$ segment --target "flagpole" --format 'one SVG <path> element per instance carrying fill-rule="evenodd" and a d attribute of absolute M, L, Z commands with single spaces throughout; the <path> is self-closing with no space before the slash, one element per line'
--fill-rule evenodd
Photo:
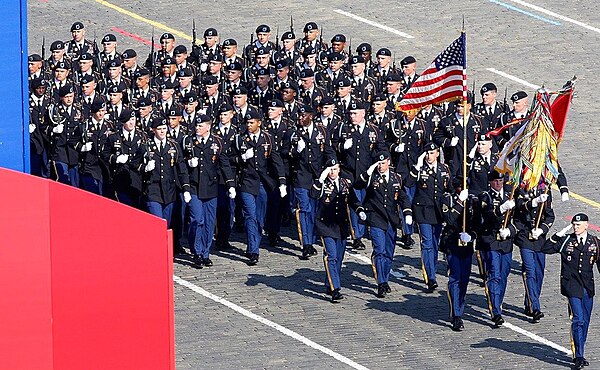
<path fill-rule="evenodd" d="M 464 17 L 463 15 L 462 35 L 464 43 L 464 56 L 463 79 L 463 102 L 462 100 L 463 108 L 463 174 L 462 190 L 467 189 L 467 147 L 468 143 L 467 138 L 467 127 L 468 123 L 467 118 L 467 84 L 466 49 L 466 34 L 464 26 Z M 467 213 L 467 204 L 465 199 L 465 202 L 463 210 L 462 231 L 466 233 Z"/>

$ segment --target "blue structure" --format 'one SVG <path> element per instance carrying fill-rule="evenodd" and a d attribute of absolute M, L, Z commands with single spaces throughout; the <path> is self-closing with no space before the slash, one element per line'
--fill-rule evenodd
<path fill-rule="evenodd" d="M 29 133 L 28 128 L 29 118 L 27 54 L 27 0 L 21 0 L 2 2 L 2 22 L 0 22 L 0 61 L 0 75 L 2 79 L 0 86 L 0 167 L 26 172 L 30 171 L 29 146 Z"/>

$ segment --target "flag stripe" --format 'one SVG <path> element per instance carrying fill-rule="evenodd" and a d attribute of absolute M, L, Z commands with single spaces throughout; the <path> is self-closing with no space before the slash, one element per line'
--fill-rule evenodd
<path fill-rule="evenodd" d="M 461 98 L 462 90 L 456 90 L 441 94 L 435 94 L 434 96 L 415 99 L 414 98 L 414 102 L 410 102 L 409 104 L 402 104 L 401 109 L 406 111 L 414 109 L 418 109 L 424 106 L 429 104 L 433 104 L 432 101 L 438 102 L 442 102 L 453 99 L 457 99 Z"/>
<path fill-rule="evenodd" d="M 424 97 L 430 94 L 432 94 L 451 87 L 452 88 L 457 89 L 457 91 L 463 91 L 463 86 L 461 81 L 461 85 L 456 85 L 456 80 L 462 81 L 462 76 L 455 76 L 449 79 L 444 79 L 434 84 L 421 88 L 417 88 L 413 94 L 411 94 L 411 98 L 406 100 L 411 100 L 414 98 Z"/>

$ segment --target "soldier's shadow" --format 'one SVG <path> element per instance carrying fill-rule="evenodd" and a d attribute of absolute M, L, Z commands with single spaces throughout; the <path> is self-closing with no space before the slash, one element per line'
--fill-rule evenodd
<path fill-rule="evenodd" d="M 249 274 L 245 285 L 252 286 L 263 285 L 276 290 L 293 292 L 303 296 L 319 300 L 329 300 L 325 293 L 325 288 L 322 281 L 324 273 L 307 268 L 299 268 L 292 276 L 276 275 Z"/>
<path fill-rule="evenodd" d="M 403 299 L 402 301 L 395 300 L 393 296 L 401 294 L 397 290 L 393 290 L 386 298 L 380 299 L 376 298 L 368 301 L 367 308 L 409 317 L 422 322 L 431 324 L 446 328 L 449 327 L 449 319 L 447 313 L 448 304 L 444 292 L 437 291 L 431 294 L 402 294 Z M 441 314 L 441 305 L 445 305 L 446 309 L 442 311 L 447 314 Z M 433 313 L 432 311 L 440 311 L 439 315 Z M 419 309 L 426 306 L 429 309 Z"/>
<path fill-rule="evenodd" d="M 486 338 L 479 343 L 471 344 L 471 348 L 494 348 L 518 355 L 531 357 L 551 365 L 556 365 L 568 367 L 572 366 L 571 359 L 564 354 L 550 347 L 541 344 L 521 341 L 509 341 L 496 338 Z"/>

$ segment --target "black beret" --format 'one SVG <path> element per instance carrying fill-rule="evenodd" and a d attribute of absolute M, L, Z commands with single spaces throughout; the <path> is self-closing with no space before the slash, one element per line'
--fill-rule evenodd
<path fill-rule="evenodd" d="M 589 219 L 587 215 L 583 213 L 579 213 L 575 215 L 574 215 L 571 221 L 572 223 L 574 222 L 578 222 L 589 221 Z"/>
<path fill-rule="evenodd" d="M 161 63 L 162 66 L 169 65 L 175 65 L 176 63 L 174 59 L 170 57 L 167 57 L 163 59 Z"/>
<path fill-rule="evenodd" d="M 390 155 L 389 151 L 386 150 L 378 152 L 375 156 L 375 159 L 378 161 L 382 161 L 388 159 L 390 159 Z"/>
<path fill-rule="evenodd" d="M 519 91 L 515 93 L 511 96 L 511 101 L 514 102 L 515 102 L 522 99 L 527 97 L 528 96 L 526 92 L 522 91 Z"/>
<path fill-rule="evenodd" d="M 365 107 L 362 102 L 358 101 L 353 101 L 349 104 L 348 109 L 349 110 L 360 110 L 365 109 Z"/>
<path fill-rule="evenodd" d="M 334 42 L 346 42 L 346 37 L 342 34 L 336 34 L 331 40 L 332 44 Z"/>
<path fill-rule="evenodd" d="M 126 123 L 128 121 L 132 118 L 135 118 L 135 112 L 127 108 L 126 108 L 124 109 L 123 109 L 119 117 L 119 121 L 122 123 Z"/>
<path fill-rule="evenodd" d="M 503 175 L 499 173 L 496 169 L 494 169 L 488 173 L 488 181 L 498 180 L 499 179 L 503 179 L 504 177 Z"/>
<path fill-rule="evenodd" d="M 281 38 L 281 41 L 288 40 L 294 40 L 295 38 L 295 36 L 293 32 L 289 31 L 285 32 L 284 32 Z"/>
<path fill-rule="evenodd" d="M 116 68 L 121 67 L 121 60 L 119 58 L 115 58 L 110 61 L 109 60 L 108 67 L 111 68 Z"/>
<path fill-rule="evenodd" d="M 337 160 L 334 158 L 330 159 L 325 162 L 325 167 L 330 167 L 334 166 L 338 164 Z"/>
<path fill-rule="evenodd" d="M 216 29 L 214 28 L 207 28 L 204 32 L 203 37 L 218 36 L 218 33 Z"/>
<path fill-rule="evenodd" d="M 330 61 L 343 61 L 343 59 L 344 59 L 342 54 L 337 52 L 333 52 L 327 55 L 327 60 Z"/>
<path fill-rule="evenodd" d="M 322 107 L 326 105 L 334 105 L 335 103 L 334 99 L 333 98 L 329 96 L 324 96 L 319 103 L 319 106 Z"/>
<path fill-rule="evenodd" d="M 136 51 L 132 49 L 126 49 L 122 54 L 122 58 L 125 59 L 130 59 L 136 57 L 137 55 Z"/>
<path fill-rule="evenodd" d="M 169 89 L 173 89 L 175 88 L 175 84 L 169 79 L 165 81 L 160 85 L 160 89 L 162 90 Z"/>
<path fill-rule="evenodd" d="M 205 76 L 202 81 L 204 85 L 214 85 L 218 83 L 218 80 L 216 76 L 212 75 L 207 75 L 209 76 Z"/>
<path fill-rule="evenodd" d="M 305 57 L 309 56 L 310 55 L 316 54 L 317 52 L 313 47 L 309 46 L 308 46 L 306 47 L 305 47 L 302 53 L 302 56 Z"/>
<path fill-rule="evenodd" d="M 93 62 L 93 58 L 94 58 L 92 54 L 90 53 L 84 53 L 80 56 L 79 61 L 88 61 Z"/>
<path fill-rule="evenodd" d="M 398 73 L 392 72 L 394 73 L 389 73 L 389 74 L 386 81 L 395 82 L 399 82 L 403 81 L 402 76 Z"/>
<path fill-rule="evenodd" d="M 162 41 L 166 39 L 170 39 L 174 40 L 175 38 L 173 34 L 168 32 L 164 33 L 160 36 L 160 41 Z"/>
<path fill-rule="evenodd" d="M 169 110 L 168 115 L 169 117 L 180 116 L 182 116 L 183 112 L 182 112 L 181 108 L 177 107 L 178 106 L 174 106 Z"/>
<path fill-rule="evenodd" d="M 223 41 L 223 46 L 237 46 L 237 41 L 235 39 L 231 39 L 231 38 Z"/>
<path fill-rule="evenodd" d="M 256 28 L 256 33 L 267 33 L 271 31 L 270 27 L 267 25 L 261 25 Z"/>
<path fill-rule="evenodd" d="M 314 30 L 318 30 L 318 25 L 314 22 L 309 22 L 307 23 L 306 23 L 303 29 L 303 32 L 308 32 Z"/>
<path fill-rule="evenodd" d="M 185 45 L 178 45 L 174 48 L 173 53 L 175 55 L 185 54 L 187 53 L 187 49 Z"/>
<path fill-rule="evenodd" d="M 374 96 L 372 101 L 375 102 L 387 102 L 387 95 L 383 93 L 382 94 L 378 94 Z"/>
<path fill-rule="evenodd" d="M 233 111 L 233 107 L 228 102 L 223 102 L 219 108 L 219 111 L 222 113 L 226 112 Z"/>
<path fill-rule="evenodd" d="M 224 61 L 223 55 L 219 53 L 214 53 L 209 59 L 210 62 L 218 62 L 223 63 Z"/>
<path fill-rule="evenodd" d="M 82 85 L 95 81 L 96 81 L 96 79 L 93 74 L 87 74 L 89 75 L 85 75 L 81 78 L 80 83 Z"/>
<path fill-rule="evenodd" d="M 101 109 L 105 109 L 106 107 L 106 103 L 101 99 L 97 97 L 97 98 L 94 99 L 90 107 L 91 114 L 99 112 Z"/>
<path fill-rule="evenodd" d="M 195 123 L 195 124 L 206 123 L 206 122 L 211 123 L 212 123 L 212 119 L 208 115 L 204 114 L 199 114 L 196 116 Z"/>
<path fill-rule="evenodd" d="M 150 75 L 150 71 L 147 69 L 143 67 L 139 69 L 138 69 L 135 74 L 135 78 L 143 77 L 144 76 L 148 76 Z"/>
<path fill-rule="evenodd" d="M 376 56 L 390 56 L 392 55 L 391 51 L 387 48 L 382 48 L 377 51 Z"/>
<path fill-rule="evenodd" d="M 314 77 L 314 72 L 312 69 L 308 68 L 303 70 L 300 73 L 300 78 L 305 78 Z"/>
<path fill-rule="evenodd" d="M 163 117 L 155 117 L 152 121 L 150 127 L 153 129 L 155 129 L 159 127 L 160 126 L 167 126 L 167 120 Z"/>
<path fill-rule="evenodd" d="M 477 135 L 477 141 L 491 141 L 492 139 L 493 138 L 489 135 L 484 133 L 481 133 Z"/>
<path fill-rule="evenodd" d="M 84 29 L 84 27 L 83 23 L 78 21 L 78 22 L 73 23 L 70 29 L 71 32 L 78 30 L 80 30 Z"/>
<path fill-rule="evenodd" d="M 65 47 L 64 43 L 62 41 L 58 40 L 53 42 L 52 43 L 50 47 L 51 52 L 52 51 L 59 50 L 63 50 Z"/>
<path fill-rule="evenodd" d="M 108 92 L 109 94 L 118 93 L 123 93 L 124 90 L 123 90 L 121 85 L 119 84 L 115 84 L 117 85 L 112 85 L 108 88 Z"/>
<path fill-rule="evenodd" d="M 496 85 L 490 82 L 488 82 L 483 85 L 480 90 L 480 94 L 483 95 L 485 92 L 490 91 L 497 91 L 497 89 Z"/>
<path fill-rule="evenodd" d="M 252 110 L 248 110 L 245 116 L 245 119 L 246 121 L 254 119 L 260 119 L 260 115 L 258 111 Z"/>
<path fill-rule="evenodd" d="M 284 103 L 279 99 L 274 99 L 270 101 L 269 106 L 272 107 L 278 107 L 282 108 L 284 107 Z"/>
<path fill-rule="evenodd" d="M 107 42 L 116 42 L 117 40 L 115 35 L 113 34 L 107 34 L 103 37 L 102 42 L 102 43 Z"/>
<path fill-rule="evenodd" d="M 184 69 L 180 69 L 177 73 L 177 76 L 180 77 L 192 77 L 193 75 L 192 70 L 189 68 L 182 68 Z"/>
<path fill-rule="evenodd" d="M 66 84 L 60 88 L 58 92 L 60 98 L 64 97 L 69 94 L 74 92 L 73 86 L 70 84 Z"/>
<path fill-rule="evenodd" d="M 256 76 L 270 76 L 270 73 L 268 69 L 264 68 L 259 68 L 256 73 Z"/>
<path fill-rule="evenodd" d="M 69 70 L 70 68 L 70 64 L 68 62 L 64 61 L 59 61 L 54 67 L 55 71 L 57 69 L 62 69 Z"/>
<path fill-rule="evenodd" d="M 28 61 L 31 62 L 38 62 L 43 61 L 43 60 L 39 54 L 31 54 L 30 56 L 29 54 Z"/>
<path fill-rule="evenodd" d="M 298 112 L 301 114 L 315 114 L 315 112 L 312 106 L 310 105 L 303 105 L 299 107 Z"/>
<path fill-rule="evenodd" d="M 237 61 L 235 61 L 231 63 L 226 67 L 226 70 L 233 71 L 242 71 L 243 69 L 243 67 L 241 63 Z"/>
<path fill-rule="evenodd" d="M 257 49 L 256 54 L 257 56 L 262 55 L 268 55 L 269 53 L 269 49 L 262 47 L 261 47 Z"/>
<path fill-rule="evenodd" d="M 436 143 L 432 142 L 430 142 L 426 144 L 424 148 L 424 151 L 427 151 L 439 149 L 439 147 Z"/>
<path fill-rule="evenodd" d="M 239 86 L 233 91 L 234 95 L 246 95 L 248 94 L 248 90 L 243 86 Z"/>
<path fill-rule="evenodd" d="M 150 98 L 151 97 L 142 97 L 138 99 L 137 104 L 137 108 L 142 108 L 152 106 L 152 102 Z"/>
<path fill-rule="evenodd" d="M 275 68 L 279 70 L 289 66 L 290 64 L 290 63 L 289 59 L 285 58 L 285 59 L 280 60 L 275 64 Z"/>
<path fill-rule="evenodd" d="M 361 63 L 365 63 L 365 61 L 363 57 L 359 55 L 355 55 L 354 57 L 353 55 L 349 62 L 350 65 L 353 65 Z"/>
<path fill-rule="evenodd" d="M 401 66 L 405 66 L 414 63 L 416 63 L 416 59 L 412 56 L 407 56 L 401 60 L 400 64 Z"/>
<path fill-rule="evenodd" d="M 183 100 L 184 104 L 189 104 L 198 101 L 198 94 L 192 91 L 183 97 Z"/>
<path fill-rule="evenodd" d="M 352 82 L 350 79 L 341 77 L 343 78 L 338 78 L 335 84 L 336 87 L 348 87 L 352 86 Z"/>
<path fill-rule="evenodd" d="M 290 80 L 282 84 L 281 87 L 283 89 L 291 89 L 297 91 L 298 89 L 298 85 L 294 82 Z"/>
<path fill-rule="evenodd" d="M 362 43 L 357 47 L 356 52 L 358 53 L 371 52 L 372 50 L 372 48 L 370 44 L 368 43 Z"/>
<path fill-rule="evenodd" d="M 44 79 L 40 78 L 34 78 L 34 79 L 30 81 L 30 88 L 32 89 L 36 89 L 40 87 L 47 87 L 47 83 Z"/>

